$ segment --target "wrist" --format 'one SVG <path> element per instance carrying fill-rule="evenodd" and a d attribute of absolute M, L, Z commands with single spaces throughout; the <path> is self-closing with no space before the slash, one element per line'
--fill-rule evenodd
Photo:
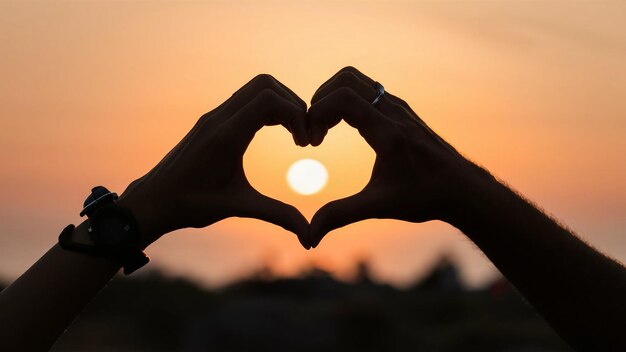
<path fill-rule="evenodd" d="M 93 245 L 94 243 L 89 234 L 89 221 L 90 220 L 86 219 L 76 227 L 72 233 L 72 238 L 74 242 L 85 245 Z"/>
<path fill-rule="evenodd" d="M 162 234 L 159 228 L 157 219 L 160 219 L 156 213 L 156 210 L 150 202 L 146 201 L 142 201 L 137 198 L 124 194 L 117 200 L 117 204 L 122 207 L 129 209 L 135 218 L 139 227 L 140 247 L 143 250 L 159 238 Z"/>
<path fill-rule="evenodd" d="M 456 194 L 453 209 L 444 220 L 446 222 L 457 228 L 466 234 L 482 224 L 492 220 L 498 209 L 502 209 L 511 199 L 505 195 L 513 193 L 487 171 L 472 163 L 471 169 L 462 180 L 458 182 L 458 187 L 456 187 Z"/>

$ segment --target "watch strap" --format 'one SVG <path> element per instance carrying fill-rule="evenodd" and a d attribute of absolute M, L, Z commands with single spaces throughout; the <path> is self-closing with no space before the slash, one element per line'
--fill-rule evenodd
<path fill-rule="evenodd" d="M 63 248 L 67 250 L 78 252 L 98 257 L 110 259 L 121 265 L 123 268 L 124 275 L 128 275 L 145 265 L 149 262 L 149 257 L 141 250 L 137 248 L 118 248 L 107 246 L 90 245 L 76 242 L 72 240 L 72 235 L 76 227 L 72 223 L 63 229 L 59 236 L 59 245 Z"/>
<path fill-rule="evenodd" d="M 74 241 L 73 236 L 75 225 L 68 225 L 59 236 L 59 243 L 62 248 L 91 255 L 110 259 L 120 264 L 124 269 L 124 273 L 128 275 L 149 262 L 148 256 L 141 250 L 139 226 L 131 210 L 116 204 L 118 197 L 116 193 L 110 192 L 105 186 L 97 186 L 92 189 L 90 194 L 84 202 L 80 217 L 87 215 L 89 224 L 89 236 L 93 245 Z M 116 221 L 116 219 L 124 219 L 123 227 L 119 230 L 123 233 L 113 232 L 121 236 L 122 241 L 113 237 L 108 237 L 100 230 L 108 228 L 108 221 Z"/>

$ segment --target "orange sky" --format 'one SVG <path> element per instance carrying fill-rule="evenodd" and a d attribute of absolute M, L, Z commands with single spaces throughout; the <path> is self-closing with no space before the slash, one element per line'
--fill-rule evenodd
<path fill-rule="evenodd" d="M 145 173 L 189 130 L 199 116 L 217 105 L 259 72 L 271 73 L 307 101 L 320 84 L 344 65 L 355 65 L 409 103 L 433 129 L 459 149 L 580 233 L 586 240 L 622 261 L 626 260 L 626 38 L 626 5 L 616 3 L 418 3 L 406 1 L 264 1 L 201 3 L 0 3 L 0 277 L 11 279 L 23 271 L 56 241 L 59 231 L 69 222 L 77 223 L 81 203 L 92 185 L 102 184 L 121 192 L 129 182 Z M 303 251 L 294 236 L 275 226 L 250 219 L 230 219 L 206 229 L 177 231 L 147 249 L 156 268 L 202 280 L 204 284 L 220 284 L 250 272 L 266 261 L 279 273 L 290 274 L 314 263 L 346 277 L 360 257 L 370 260 L 377 278 L 403 285 L 421 274 L 442 253 L 448 253 L 463 264 L 463 275 L 470 283 L 477 284 L 493 275 L 492 267 L 462 234 L 444 223 L 413 224 L 373 219 L 335 231 L 315 251 Z M 244 158 L 246 173 L 258 190 L 299 207 L 308 218 L 325 202 L 354 193 L 366 183 L 375 156 L 356 131 L 343 124 L 334 129 L 319 149 L 293 147 L 290 136 L 279 126 L 260 130 Z M 315 196 L 300 196 L 289 189 L 284 178 L 289 164 L 303 157 L 317 158 L 329 168 L 329 184 Z"/>

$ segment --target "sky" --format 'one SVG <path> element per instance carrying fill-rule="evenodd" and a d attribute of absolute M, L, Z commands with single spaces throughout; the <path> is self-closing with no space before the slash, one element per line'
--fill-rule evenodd
<path fill-rule="evenodd" d="M 118 193 L 158 162 L 186 133 L 203 113 L 210 111 L 258 73 L 270 73 L 308 102 L 317 87 L 342 67 L 350 64 L 384 84 L 387 90 L 404 99 L 444 139 L 567 226 L 593 246 L 623 262 L 626 257 L 626 4 L 618 2 L 505 2 L 317 1 L 103 2 L 0 2 L 0 248 L 0 279 L 12 281 L 53 245 L 64 225 L 78 223 L 81 204 L 93 185 L 104 185 Z M 368 261 L 377 280 L 403 286 L 421 277 L 444 254 L 460 264 L 462 277 L 471 286 L 481 285 L 498 275 L 492 265 L 462 233 L 441 221 L 417 224 L 388 220 L 366 220 L 332 232 L 316 250 L 304 251 L 293 234 L 260 220 L 231 218 L 204 229 L 187 229 L 168 234 L 146 250 L 152 259 L 150 267 L 174 276 L 183 276 L 208 286 L 220 286 L 266 266 L 280 275 L 294 275 L 315 265 L 346 279 L 352 275 L 357 261 Z M 260 192 L 294 205 L 309 219 L 326 202 L 358 192 L 368 181 L 375 155 L 356 131 L 343 123 L 332 130 L 320 147 L 297 148 L 284 128 L 271 126 L 258 132 L 244 156 L 245 175 Z M 328 185 L 319 193 L 309 196 L 296 194 L 286 183 L 286 171 L 294 161 L 312 157 L 328 167 Z"/>

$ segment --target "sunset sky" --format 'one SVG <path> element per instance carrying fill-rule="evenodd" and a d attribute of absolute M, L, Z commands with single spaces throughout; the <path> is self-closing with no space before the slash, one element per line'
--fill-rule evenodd
<path fill-rule="evenodd" d="M 182 138 L 202 114 L 212 109 L 258 73 L 271 73 L 308 102 L 317 87 L 343 66 L 353 65 L 408 102 L 430 126 L 465 155 L 486 168 L 568 226 L 593 245 L 620 260 L 626 262 L 626 4 L 615 2 L 498 2 L 320 1 L 118 2 L 0 2 L 0 280 L 12 281 L 54 244 L 61 229 L 69 223 L 78 223 L 80 207 L 91 187 L 100 184 L 121 193 L 130 182 L 146 173 Z M 377 279 L 403 286 L 423 274 L 444 253 L 462 265 L 463 278 L 473 286 L 491 279 L 496 271 L 472 243 L 451 226 L 437 222 L 414 224 L 388 220 L 369 220 L 332 232 L 316 250 L 304 251 L 294 235 L 276 226 L 251 219 L 229 219 L 204 229 L 184 230 L 169 234 L 147 249 L 152 268 L 198 280 L 205 285 L 221 285 L 267 265 L 279 274 L 292 275 L 314 264 L 348 279 L 357 261 L 368 260 Z M 246 173 L 257 190 L 298 207 L 309 219 L 323 203 L 358 192 L 368 181 L 375 154 L 355 130 L 343 123 L 331 131 L 321 147 L 297 148 L 283 127 L 264 128 L 256 136 L 243 159 Z M 310 196 L 296 194 L 286 183 L 287 167 L 300 158 L 314 158 L 327 166 L 329 182 L 320 193 Z"/>

